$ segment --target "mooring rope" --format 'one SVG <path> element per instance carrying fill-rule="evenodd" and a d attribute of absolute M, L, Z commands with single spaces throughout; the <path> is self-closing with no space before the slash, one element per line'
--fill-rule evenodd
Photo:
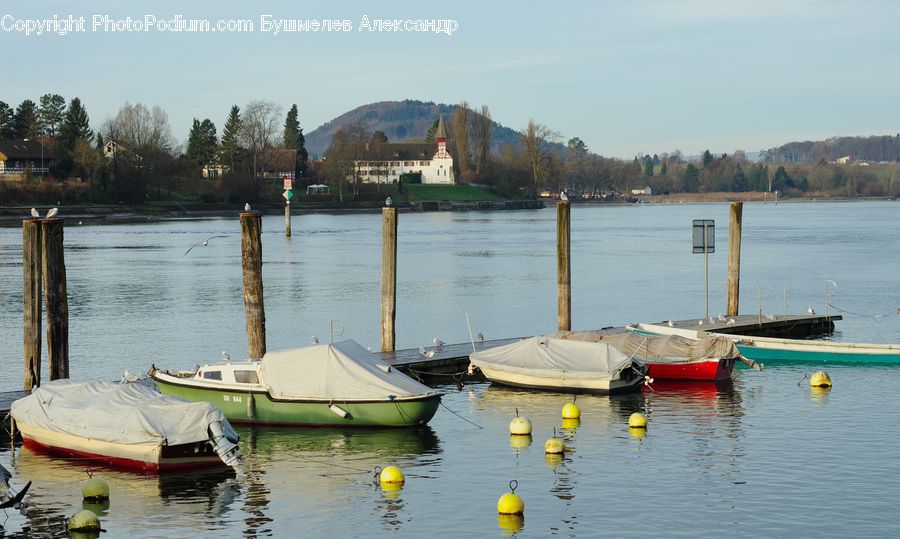
<path fill-rule="evenodd" d="M 880 314 L 871 314 L 859 313 L 843 309 L 832 304 L 828 302 L 828 306 L 842 313 L 865 318 L 871 318 L 877 323 L 879 323 L 889 316 L 896 315 L 900 314 L 900 308 L 898 308 L 893 312 L 886 313 Z"/>
<path fill-rule="evenodd" d="M 475 426 L 480 429 L 483 429 L 484 427 L 479 425 L 468 419 L 459 414 L 448 407 L 442 402 L 439 404 L 446 409 L 451 413 L 455 415 L 461 419 Z"/>

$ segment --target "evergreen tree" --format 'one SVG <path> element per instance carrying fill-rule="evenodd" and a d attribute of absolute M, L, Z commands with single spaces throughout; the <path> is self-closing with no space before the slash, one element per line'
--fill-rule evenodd
<path fill-rule="evenodd" d="M 299 123 L 297 105 L 293 104 L 287 115 L 284 126 L 283 137 L 283 145 L 285 149 L 297 149 L 297 161 L 295 167 L 295 172 L 301 175 L 305 173 L 307 169 L 308 153 L 305 147 L 305 138 Z"/>
<path fill-rule="evenodd" d="M 702 157 L 702 161 L 704 168 L 714 160 L 714 158 L 709 150 L 708 149 L 703 152 Z"/>
<path fill-rule="evenodd" d="M 102 152 L 105 144 L 102 133 L 98 131 L 96 139 L 96 149 L 100 152 Z"/>
<path fill-rule="evenodd" d="M 654 167 L 652 159 L 647 159 L 644 168 L 644 175 L 648 177 L 652 177 L 654 173 Z"/>
<path fill-rule="evenodd" d="M 200 137 L 200 123 L 198 119 L 194 118 L 188 137 L 186 151 L 187 158 L 192 159 L 199 159 L 200 147 L 199 139 Z"/>
<path fill-rule="evenodd" d="M 222 155 L 225 162 L 229 165 L 232 172 L 234 173 L 240 150 L 239 136 L 242 129 L 242 121 L 240 113 L 240 108 L 235 104 L 231 110 L 224 126 L 221 144 Z"/>
<path fill-rule="evenodd" d="M 667 166 L 667 162 L 663 161 L 661 165 L 660 174 L 660 176 L 666 176 L 667 174 L 668 167 Z"/>
<path fill-rule="evenodd" d="M 40 107 L 38 111 L 38 115 L 42 131 L 46 135 L 55 138 L 63 121 L 66 107 L 65 99 L 61 95 L 55 94 L 45 94 L 40 99 Z"/>
<path fill-rule="evenodd" d="M 195 118 L 188 138 L 186 154 L 188 158 L 197 160 L 201 165 L 205 165 L 213 160 L 217 151 L 218 143 L 215 126 L 209 119 L 205 119 L 201 122 Z"/>
<path fill-rule="evenodd" d="M 69 150 L 73 149 L 76 140 L 83 139 L 89 142 L 93 139 L 93 134 L 90 128 L 90 122 L 86 111 L 83 107 L 78 97 L 72 99 L 66 112 L 60 128 L 60 139 L 61 145 L 64 149 Z"/>
<path fill-rule="evenodd" d="M 14 138 L 14 112 L 7 103 L 0 101 L 0 138 Z"/>
<path fill-rule="evenodd" d="M 742 168 L 738 165 L 735 169 L 732 178 L 732 189 L 737 192 L 744 192 L 748 190 L 748 180 Z"/>
<path fill-rule="evenodd" d="M 439 123 L 439 119 L 436 119 L 429 128 L 426 133 L 425 142 L 433 143 L 435 138 L 435 134 Z"/>
<path fill-rule="evenodd" d="M 686 192 L 697 192 L 699 185 L 700 170 L 692 163 L 686 167 L 685 176 L 684 188 Z"/>
<path fill-rule="evenodd" d="M 40 134 L 40 126 L 37 114 L 37 106 L 33 101 L 26 99 L 19 106 L 16 110 L 13 121 L 14 126 L 13 133 L 13 137 L 18 139 L 33 138 Z"/>

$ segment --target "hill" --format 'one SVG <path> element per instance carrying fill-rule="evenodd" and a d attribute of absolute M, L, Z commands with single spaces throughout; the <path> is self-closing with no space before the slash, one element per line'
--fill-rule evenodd
<path fill-rule="evenodd" d="M 765 155 L 766 161 L 797 163 L 816 163 L 821 160 L 834 161 L 842 157 L 849 156 L 854 160 L 874 162 L 893 161 L 900 161 L 900 132 L 896 135 L 876 136 L 834 137 L 821 141 L 790 142 L 768 150 Z"/>
<path fill-rule="evenodd" d="M 457 105 L 438 104 L 414 100 L 384 101 L 360 106 L 333 119 L 305 135 L 306 147 L 310 155 L 320 156 L 327 150 L 333 135 L 340 127 L 359 122 L 365 124 L 370 131 L 381 130 L 386 134 L 390 142 L 398 142 L 424 140 L 427 132 L 434 121 L 443 112 L 445 121 L 451 119 Z M 520 137 L 519 133 L 494 121 L 493 144 L 495 148 L 516 143 Z"/>

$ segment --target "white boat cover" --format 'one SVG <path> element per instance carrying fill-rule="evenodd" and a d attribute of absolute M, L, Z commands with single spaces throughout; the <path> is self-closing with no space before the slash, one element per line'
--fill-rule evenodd
<path fill-rule="evenodd" d="M 37 388 L 29 395 L 12 403 L 10 414 L 17 422 L 51 431 L 118 444 L 162 443 L 170 446 L 210 440 L 207 430 L 211 422 L 221 422 L 225 436 L 235 443 L 239 438 L 220 410 L 212 404 L 204 402 L 188 402 L 179 398 L 161 395 L 153 388 L 135 383 L 117 383 L 100 381 L 82 382 L 67 380 L 56 380 Z"/>
<path fill-rule="evenodd" d="M 558 338 L 583 342 L 593 342 L 606 343 L 620 350 L 629 356 L 633 356 L 644 362 L 663 364 L 682 364 L 714 359 L 736 359 L 740 357 L 740 352 L 733 341 L 725 337 L 715 336 L 693 339 L 676 335 L 659 336 L 628 332 L 604 335 L 594 332 L 560 332 L 554 335 Z"/>
<path fill-rule="evenodd" d="M 395 369 L 382 364 L 367 350 L 353 340 L 346 340 L 336 343 L 315 345 L 302 348 L 268 352 L 264 356 L 261 363 L 261 377 L 271 396 L 278 399 L 302 399 L 348 401 L 385 400 L 393 396 L 400 399 L 417 396 L 434 395 L 440 393 L 416 381 Z"/>
<path fill-rule="evenodd" d="M 470 357 L 471 363 L 479 367 L 486 366 L 500 371 L 513 372 L 552 379 L 561 378 L 593 380 L 613 380 L 619 378 L 619 373 L 631 365 L 632 361 L 626 354 L 607 344 L 560 339 L 549 336 L 537 336 L 506 345 L 492 348 L 474 353 Z"/>

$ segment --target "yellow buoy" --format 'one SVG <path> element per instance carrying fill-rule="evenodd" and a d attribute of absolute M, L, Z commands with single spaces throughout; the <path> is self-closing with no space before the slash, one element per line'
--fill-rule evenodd
<path fill-rule="evenodd" d="M 532 423 L 528 418 L 517 416 L 510 421 L 509 429 L 510 434 L 518 436 L 527 436 L 532 434 Z"/>
<path fill-rule="evenodd" d="M 566 403 L 562 409 L 562 417 L 565 419 L 577 419 L 581 417 L 581 412 L 578 406 L 573 402 L 569 402 L 571 403 Z"/>
<path fill-rule="evenodd" d="M 83 510 L 70 517 L 67 524 L 70 531 L 99 531 L 101 528 L 99 518 L 91 511 L 87 510 Z"/>
<path fill-rule="evenodd" d="M 504 515 L 523 515 L 525 504 L 521 497 L 514 492 L 518 485 L 517 480 L 512 480 L 509 484 L 511 492 L 503 494 L 498 500 L 497 509 L 499 514 Z"/>
<path fill-rule="evenodd" d="M 110 496 L 110 491 L 108 483 L 103 479 L 99 477 L 91 477 L 83 483 L 82 494 L 84 499 L 90 501 L 97 501 L 108 500 Z"/>
<path fill-rule="evenodd" d="M 628 422 L 628 426 L 631 428 L 647 428 L 647 419 L 645 415 L 639 412 L 635 412 L 630 415 Z"/>
<path fill-rule="evenodd" d="M 811 375 L 810 380 L 810 385 L 813 387 L 817 387 L 828 388 L 832 387 L 832 382 L 830 376 L 824 371 L 817 371 Z"/>
<path fill-rule="evenodd" d="M 545 449 L 545 453 L 552 454 L 561 454 L 565 452 L 565 446 L 563 440 L 555 437 L 550 437 L 546 442 L 544 447 Z"/>
<path fill-rule="evenodd" d="M 405 482 L 405 477 L 402 471 L 397 466 L 387 466 L 379 473 L 379 481 L 382 486 L 387 485 L 403 485 Z"/>
<path fill-rule="evenodd" d="M 569 430 L 576 430 L 580 425 L 582 421 L 578 418 L 564 418 L 562 421 L 562 428 Z"/>

